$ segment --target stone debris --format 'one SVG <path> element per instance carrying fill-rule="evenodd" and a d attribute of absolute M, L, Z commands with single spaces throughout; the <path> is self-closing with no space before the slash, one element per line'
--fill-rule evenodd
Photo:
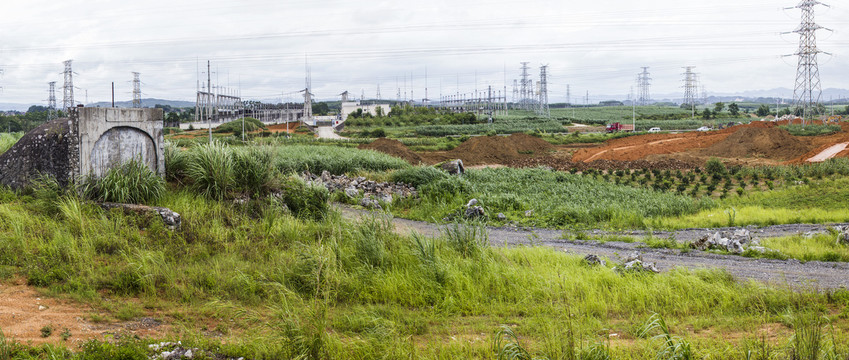
<path fill-rule="evenodd" d="M 362 195 L 363 199 L 358 203 L 362 206 L 371 209 L 380 209 L 380 202 L 387 204 L 391 203 L 396 199 L 419 196 L 414 186 L 406 184 L 391 182 L 379 182 L 368 180 L 364 177 L 350 178 L 345 175 L 333 175 L 324 170 L 320 176 L 306 172 L 301 175 L 306 181 L 315 184 L 319 184 L 325 187 L 331 192 L 341 191 L 349 198 L 354 199 Z"/>
<path fill-rule="evenodd" d="M 486 216 L 485 212 L 482 206 L 477 205 L 479 200 L 475 199 L 472 199 L 465 205 L 464 217 L 468 219 L 474 219 L 484 217 Z"/>
<path fill-rule="evenodd" d="M 533 216 L 534 213 L 533 210 L 527 210 L 528 211 L 525 211 L 524 215 L 526 216 L 524 217 L 529 217 Z"/>
<path fill-rule="evenodd" d="M 462 160 L 458 159 L 450 160 L 445 162 L 440 165 L 440 168 L 452 175 L 460 175 L 464 174 L 465 170 Z"/>
<path fill-rule="evenodd" d="M 751 249 L 757 251 L 762 248 L 757 241 L 753 239 L 748 229 L 737 229 L 733 231 L 719 231 L 704 237 L 690 244 L 691 248 L 704 251 L 709 249 L 722 250 L 735 254 L 741 254 L 747 249 Z"/>
<path fill-rule="evenodd" d="M 596 255 L 590 254 L 586 256 L 585 256 L 583 260 L 584 263 L 590 266 L 595 266 L 599 265 L 602 266 L 606 266 L 606 262 L 602 259 Z"/>
<path fill-rule="evenodd" d="M 143 205 L 132 204 L 114 203 L 105 202 L 98 205 L 107 210 L 117 208 L 124 210 L 125 212 L 138 214 L 145 213 L 156 213 L 161 219 L 165 225 L 170 230 L 179 230 L 181 226 L 181 215 L 167 208 L 161 207 L 154 207 Z"/>
<path fill-rule="evenodd" d="M 849 245 L 849 226 L 837 226 L 833 228 L 838 232 L 837 239 L 838 244 Z"/>
<path fill-rule="evenodd" d="M 502 213 L 498 213 L 497 216 L 496 216 L 499 221 L 506 221 L 507 219 L 506 215 Z"/>
<path fill-rule="evenodd" d="M 209 352 L 196 348 L 184 348 L 179 340 L 178 342 L 161 342 L 148 345 L 148 349 L 156 354 L 149 357 L 152 360 L 175 360 L 200 358 L 205 359 L 228 360 L 244 360 L 244 357 L 227 357 L 222 355 Z"/>
<path fill-rule="evenodd" d="M 656 267 L 654 263 L 647 263 L 643 261 L 641 254 L 635 252 L 630 255 L 624 258 L 622 266 L 617 266 L 612 269 L 619 273 L 633 272 L 637 273 L 638 272 L 657 273 L 661 272 Z"/>

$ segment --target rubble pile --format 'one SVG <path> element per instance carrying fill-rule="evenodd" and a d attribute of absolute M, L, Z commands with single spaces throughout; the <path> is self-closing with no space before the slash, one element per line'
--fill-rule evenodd
<path fill-rule="evenodd" d="M 661 271 L 657 269 L 654 263 L 650 263 L 644 262 L 641 254 L 635 252 L 630 255 L 624 258 L 622 265 L 614 267 L 613 270 L 620 273 L 633 272 L 639 272 L 658 273 Z"/>
<path fill-rule="evenodd" d="M 345 175 L 333 175 L 324 170 L 320 176 L 306 172 L 301 175 L 307 181 L 316 184 L 320 184 L 325 187 L 331 192 L 341 191 L 350 198 L 354 199 L 361 195 L 363 196 L 359 204 L 364 207 L 374 209 L 380 209 L 380 203 L 390 203 L 397 198 L 415 197 L 419 195 L 413 186 L 407 184 L 391 182 L 378 182 L 367 179 L 363 177 L 350 178 Z"/>
<path fill-rule="evenodd" d="M 749 231 L 745 229 L 738 229 L 731 231 L 718 231 L 713 234 L 702 238 L 690 244 L 691 248 L 704 251 L 710 249 L 727 251 L 734 254 L 740 254 L 747 250 L 752 250 L 762 252 L 766 252 L 765 248 L 760 246 L 757 240 L 753 239 Z"/>

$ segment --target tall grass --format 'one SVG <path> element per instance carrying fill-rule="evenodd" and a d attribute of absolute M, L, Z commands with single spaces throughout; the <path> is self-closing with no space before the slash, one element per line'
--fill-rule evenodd
<path fill-rule="evenodd" d="M 218 142 L 213 142 L 206 144 L 200 145 L 192 149 L 192 156 L 187 167 L 187 174 L 193 181 L 194 188 L 201 194 L 208 197 L 218 199 L 223 199 L 224 195 L 235 185 L 235 178 L 233 161 L 230 150 L 227 146 Z"/>
<path fill-rule="evenodd" d="M 134 159 L 109 170 L 103 177 L 89 177 L 81 183 L 81 193 L 85 198 L 96 201 L 143 204 L 157 201 L 165 191 L 165 181 L 142 161 L 138 159 Z"/>

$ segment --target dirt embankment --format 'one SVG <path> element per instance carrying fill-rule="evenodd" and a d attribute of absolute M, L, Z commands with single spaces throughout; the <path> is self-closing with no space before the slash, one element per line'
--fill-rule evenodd
<path fill-rule="evenodd" d="M 754 157 L 775 160 L 790 160 L 809 151 L 811 146 L 810 142 L 792 135 L 785 130 L 774 127 L 767 128 L 753 127 L 747 127 L 739 130 L 707 148 L 701 149 L 696 153 L 703 156 L 713 156 L 725 158 L 749 158 Z"/>
<path fill-rule="evenodd" d="M 515 160 L 544 155 L 553 150 L 554 146 L 543 140 L 526 134 L 519 133 L 508 136 L 485 136 L 473 137 L 461 144 L 451 151 L 425 152 L 416 153 L 410 150 L 400 142 L 396 140 L 381 138 L 369 144 L 362 144 L 357 148 L 376 150 L 394 156 L 402 158 L 413 164 L 423 163 L 432 164 L 451 159 L 461 159 L 466 166 L 497 164 L 506 164 Z"/>
<path fill-rule="evenodd" d="M 365 149 L 378 151 L 389 155 L 401 158 L 414 165 L 420 164 L 424 160 L 418 154 L 412 151 L 399 141 L 385 138 L 380 138 L 368 144 L 362 144 L 357 147 L 360 149 Z"/>
<path fill-rule="evenodd" d="M 578 150 L 571 159 L 575 162 L 589 162 L 600 160 L 633 161 L 638 160 L 661 161 L 665 159 L 673 159 L 691 163 L 703 162 L 710 157 L 719 157 L 731 162 L 749 165 L 800 163 L 834 144 L 849 141 L 849 124 L 843 123 L 844 132 L 826 136 L 806 137 L 794 136 L 777 126 L 789 123 L 785 122 L 756 122 L 746 125 L 740 125 L 718 131 L 702 132 L 692 132 L 684 134 L 654 134 L 635 136 L 608 141 L 601 147 Z M 849 157 L 849 150 L 836 155 Z"/>
<path fill-rule="evenodd" d="M 579 150 L 573 156 L 572 161 L 577 161 L 587 162 L 597 160 L 609 160 L 630 161 L 643 159 L 647 156 L 651 155 L 676 153 L 695 148 L 706 148 L 724 139 L 736 130 L 740 126 L 722 130 L 706 132 L 690 132 L 682 134 L 651 134 L 626 137 L 607 141 L 604 146 L 588 149 Z"/>

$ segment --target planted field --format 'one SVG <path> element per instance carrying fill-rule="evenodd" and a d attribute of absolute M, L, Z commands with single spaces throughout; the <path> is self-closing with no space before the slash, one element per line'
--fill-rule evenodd
<path fill-rule="evenodd" d="M 540 169 L 521 169 L 500 168 L 469 171 L 463 180 L 437 180 L 422 187 L 424 198 L 419 202 L 406 203 L 402 212 L 413 218 L 427 220 L 453 216 L 470 199 L 477 198 L 489 212 L 490 219 L 497 213 L 504 213 L 508 219 L 527 225 L 554 227 L 576 226 L 587 227 L 607 225 L 614 227 L 642 227 L 647 218 L 692 214 L 711 205 L 711 201 L 701 201 L 682 195 L 668 194 L 652 190 L 621 186 L 583 176 Z"/>

